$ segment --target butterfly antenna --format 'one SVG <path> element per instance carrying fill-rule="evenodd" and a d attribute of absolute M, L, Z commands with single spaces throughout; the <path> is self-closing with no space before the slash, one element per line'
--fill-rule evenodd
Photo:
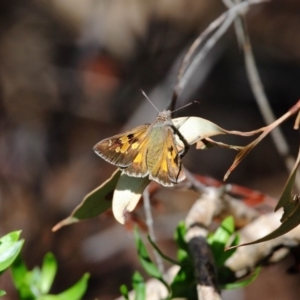
<path fill-rule="evenodd" d="M 197 101 L 193 101 L 187 104 L 172 111 L 171 113 L 173 113 L 184 108 L 196 103 L 199 104 L 201 104 Z"/>
<path fill-rule="evenodd" d="M 144 96 L 150 103 L 155 109 L 159 114 L 160 112 L 154 104 L 148 97 L 145 92 L 141 89 L 140 92 L 141 90 L 141 92 Z"/>

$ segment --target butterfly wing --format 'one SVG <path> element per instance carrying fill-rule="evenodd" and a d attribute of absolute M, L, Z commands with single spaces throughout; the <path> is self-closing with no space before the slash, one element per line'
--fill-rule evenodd
<path fill-rule="evenodd" d="M 150 173 L 149 178 L 165 186 L 172 186 L 177 183 L 185 179 L 185 175 L 183 169 L 182 163 L 174 140 L 174 135 L 170 126 L 166 126 L 162 132 L 163 141 L 162 144 L 162 148 L 157 156 L 153 155 L 149 156 L 150 153 L 148 153 L 147 158 L 147 163 Z M 155 156 L 155 163 L 151 159 Z"/>
<path fill-rule="evenodd" d="M 140 150 L 144 144 L 147 136 L 147 130 L 149 127 L 148 123 L 147 125 L 142 125 L 124 133 L 116 135 L 101 141 L 96 144 L 93 149 L 97 154 L 105 160 L 118 167 L 125 168 L 132 164 L 135 158 L 140 155 Z"/>
<path fill-rule="evenodd" d="M 132 162 L 128 167 L 123 169 L 123 172 L 130 176 L 137 177 L 144 177 L 148 175 L 149 171 L 147 166 L 146 159 L 147 154 L 149 145 L 149 140 L 145 139 L 141 144 L 140 148 L 139 146 L 139 151 L 135 157 Z"/>

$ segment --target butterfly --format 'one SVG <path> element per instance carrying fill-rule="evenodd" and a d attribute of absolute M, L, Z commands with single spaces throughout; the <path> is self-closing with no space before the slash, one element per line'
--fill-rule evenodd
<path fill-rule="evenodd" d="M 126 132 L 105 139 L 97 143 L 93 149 L 100 157 L 123 170 L 124 173 L 133 177 L 144 177 L 149 176 L 149 179 L 155 181 L 164 186 L 171 186 L 185 179 L 181 157 L 185 149 L 178 151 L 175 137 L 176 131 L 172 121 L 170 111 L 165 110 L 159 113 L 155 121 L 151 124 L 147 124 L 136 127 Z"/>

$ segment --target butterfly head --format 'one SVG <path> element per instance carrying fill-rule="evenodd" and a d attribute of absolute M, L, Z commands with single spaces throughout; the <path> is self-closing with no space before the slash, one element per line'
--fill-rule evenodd
<path fill-rule="evenodd" d="M 159 113 L 157 117 L 157 121 L 158 120 L 164 121 L 172 119 L 171 118 L 171 111 L 168 110 L 164 110 L 160 112 Z"/>

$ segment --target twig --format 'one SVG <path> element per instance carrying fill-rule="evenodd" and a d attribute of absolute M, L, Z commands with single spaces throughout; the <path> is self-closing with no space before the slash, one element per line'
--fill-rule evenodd
<path fill-rule="evenodd" d="M 184 170 L 186 177 L 187 180 L 190 184 L 192 189 L 198 190 L 196 191 L 200 193 L 201 193 L 205 191 L 206 190 L 206 186 L 195 178 L 193 174 L 188 170 L 185 167 Z"/>
<path fill-rule="evenodd" d="M 267 98 L 265 94 L 255 62 L 249 37 L 246 31 L 245 34 L 245 43 L 244 45 L 245 61 L 248 78 L 254 95 L 264 120 L 268 124 L 272 123 L 276 119 L 273 113 Z M 282 133 L 281 129 L 277 127 L 271 133 L 272 138 L 279 153 L 284 157 L 286 166 L 290 172 L 295 162 L 290 162 L 290 152 L 289 147 L 283 134 Z M 298 185 L 298 190 L 300 187 Z"/>
<path fill-rule="evenodd" d="M 223 23 L 227 16 L 227 13 L 223 13 L 222 15 L 218 17 L 215 21 L 211 22 L 209 25 L 192 44 L 187 52 L 184 57 L 181 64 L 177 77 L 178 84 L 181 80 L 194 53 L 201 43 L 215 30 Z"/>
<path fill-rule="evenodd" d="M 144 190 L 143 194 L 144 212 L 145 210 L 146 223 L 148 228 L 148 232 L 151 239 L 154 243 L 156 240 L 156 238 L 153 225 L 153 219 L 151 211 L 150 198 L 148 187 Z M 164 272 L 164 267 L 162 259 L 157 250 L 153 249 L 154 256 L 157 264 L 158 268 L 163 275 Z"/>
<path fill-rule="evenodd" d="M 242 20 L 241 18 L 242 14 L 239 14 L 234 21 L 234 27 L 236 34 L 239 46 L 241 48 L 243 47 L 245 36 L 242 26 Z M 222 0 L 222 1 L 227 8 L 230 8 L 239 3 L 241 3 L 242 0 Z"/>
<path fill-rule="evenodd" d="M 264 89 L 256 64 L 248 31 L 246 22 L 244 16 L 240 15 L 236 17 L 235 28 L 237 36 L 240 42 L 241 33 L 242 31 L 242 38 L 245 63 L 247 75 L 254 96 L 263 118 L 266 124 L 272 124 L 276 119 L 268 100 L 266 95 Z M 275 145 L 280 155 L 284 158 L 285 164 L 287 169 L 291 172 L 295 163 L 295 159 L 290 153 L 289 146 L 280 128 L 276 127 L 271 133 L 271 136 Z M 230 8 L 235 4 L 231 0 L 222 0 L 224 4 Z M 298 191 L 300 191 L 300 181 L 294 181 Z"/>
<path fill-rule="evenodd" d="M 251 5 L 267 1 L 265 0 L 254 0 L 252 1 L 245 2 L 236 5 L 226 11 L 207 27 L 194 42 L 191 46 L 189 50 L 183 60 L 178 74 L 177 83 L 174 89 L 172 100 L 170 107 L 171 111 L 175 108 L 175 104 L 177 99 L 180 95 L 186 84 L 192 77 L 196 69 L 203 60 L 207 54 L 226 31 L 235 19 L 237 15 L 247 9 Z M 196 50 L 206 38 L 206 42 L 202 48 L 194 58 L 188 67 L 188 65 L 190 60 Z M 208 36 L 214 31 L 216 32 L 207 40 Z"/>

